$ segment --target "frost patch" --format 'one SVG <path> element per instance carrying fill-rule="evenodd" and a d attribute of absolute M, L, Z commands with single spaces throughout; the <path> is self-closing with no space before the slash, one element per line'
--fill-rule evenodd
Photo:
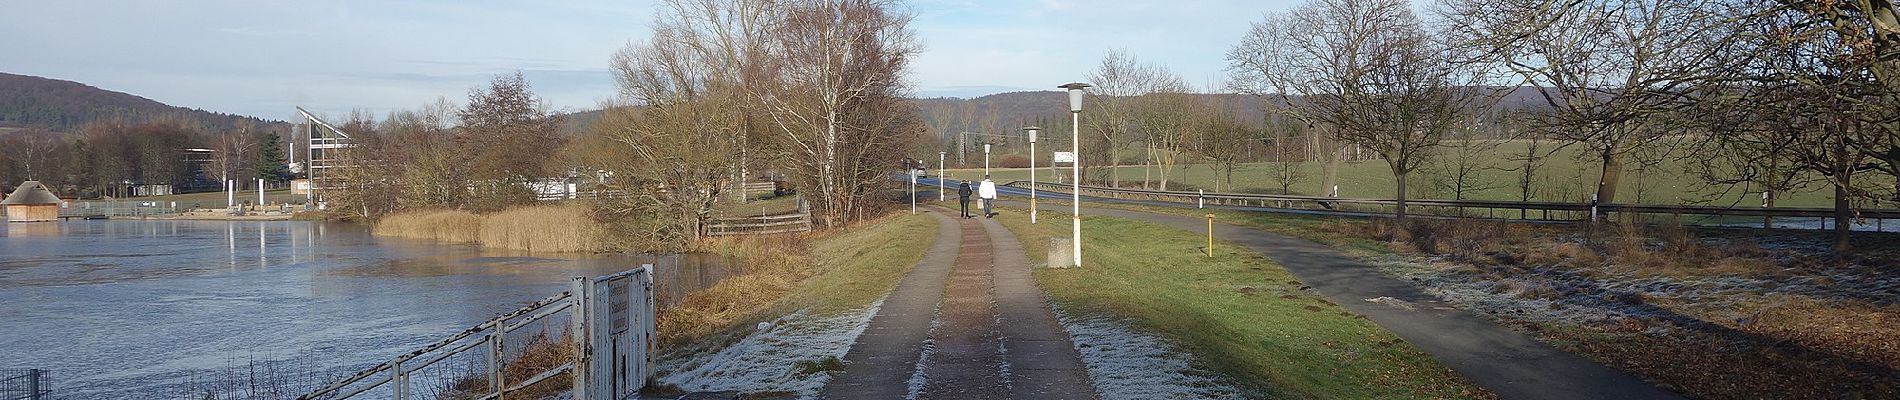
<path fill-rule="evenodd" d="M 1124 323 L 1104 317 L 1072 317 L 1058 308 L 1055 313 L 1070 336 L 1086 367 L 1088 374 L 1103 399 L 1177 399 L 1234 398 L 1239 396 L 1239 390 L 1218 378 L 1216 374 L 1197 367 L 1191 357 L 1164 339 L 1145 332 L 1136 331 Z"/>
<path fill-rule="evenodd" d="M 660 383 L 672 385 L 689 392 L 742 392 L 783 391 L 798 394 L 800 398 L 815 398 L 818 392 L 830 379 L 830 374 L 818 373 L 798 377 L 793 364 L 798 361 L 815 361 L 830 357 L 843 358 L 857 338 L 868 326 L 884 299 L 880 299 L 864 309 L 849 311 L 833 316 L 814 316 L 805 311 L 800 311 L 760 325 L 760 329 L 732 345 L 713 353 L 703 353 L 661 362 L 661 375 L 657 379 Z"/>

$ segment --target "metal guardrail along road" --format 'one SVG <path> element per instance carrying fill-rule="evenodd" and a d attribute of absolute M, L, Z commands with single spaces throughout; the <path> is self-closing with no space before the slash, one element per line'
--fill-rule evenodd
<path fill-rule="evenodd" d="M 1766 208 L 1675 205 L 1609 204 L 1472 200 L 1407 199 L 1405 203 L 1409 214 L 1473 218 L 1560 221 L 1588 221 L 1593 209 L 1598 213 L 1620 213 L 1640 215 L 1655 215 L 1731 217 L 1832 218 L 1836 210 L 1830 208 L 1806 208 L 1780 207 Z M 1083 196 L 1202 205 L 1242 206 L 1293 210 L 1305 213 L 1373 216 L 1389 215 L 1398 202 L 1394 199 L 1345 198 L 1333 197 L 1172 191 L 1118 188 L 1085 185 L 1080 187 Z M 1857 209 L 1854 217 L 1879 220 L 1900 218 L 1900 209 Z M 1046 182 L 1036 182 L 1039 191 L 1069 195 L 1071 185 Z M 1028 183 L 1024 181 L 1011 181 L 1004 186 L 1025 187 Z"/>

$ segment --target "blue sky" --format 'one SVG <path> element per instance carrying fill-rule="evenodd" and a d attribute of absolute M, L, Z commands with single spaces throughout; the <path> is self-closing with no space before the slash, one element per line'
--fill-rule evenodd
<path fill-rule="evenodd" d="M 342 114 L 354 108 L 380 112 L 419 106 L 441 96 L 458 103 L 494 75 L 520 70 L 555 109 L 586 110 L 615 93 L 605 65 L 612 52 L 647 35 L 656 5 L 650 1 L 241 1 L 237 0 L 143 1 L 64 0 L 60 1 L 7 1 L 0 5 L 0 71 L 65 79 L 148 97 L 169 104 L 276 119 L 290 119 L 297 104 L 321 113 Z M 1081 1 L 1077 0 L 978 1 L 974 0 L 914 0 L 908 5 L 917 15 L 912 25 L 926 47 L 912 65 L 910 80 L 916 95 L 969 97 L 1005 91 L 1042 90 L 1083 77 L 1109 49 L 1121 48 L 1146 61 L 1167 66 L 1202 87 L 1221 81 L 1225 51 L 1265 12 L 1283 10 L 1296 2 L 1280 0 Z"/>

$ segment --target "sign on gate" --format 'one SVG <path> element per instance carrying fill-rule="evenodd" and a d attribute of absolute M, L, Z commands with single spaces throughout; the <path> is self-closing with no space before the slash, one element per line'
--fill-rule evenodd
<path fill-rule="evenodd" d="M 588 316 L 591 353 L 587 385 L 592 393 L 601 394 L 604 399 L 621 399 L 635 396 L 654 370 L 649 363 L 653 349 L 655 307 L 651 264 L 647 264 L 638 270 L 593 279 L 589 284 L 587 309 L 602 311 Z"/>
<path fill-rule="evenodd" d="M 1054 152 L 1052 158 L 1053 162 L 1058 163 L 1075 163 L 1075 153 L 1071 152 Z"/>

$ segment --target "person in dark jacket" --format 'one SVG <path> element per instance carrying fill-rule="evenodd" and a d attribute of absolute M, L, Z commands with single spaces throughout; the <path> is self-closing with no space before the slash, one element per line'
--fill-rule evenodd
<path fill-rule="evenodd" d="M 970 198 L 973 193 L 973 191 L 968 181 L 960 181 L 958 191 L 960 208 L 960 216 L 964 218 L 971 218 L 972 216 L 969 212 L 969 206 Z"/>

